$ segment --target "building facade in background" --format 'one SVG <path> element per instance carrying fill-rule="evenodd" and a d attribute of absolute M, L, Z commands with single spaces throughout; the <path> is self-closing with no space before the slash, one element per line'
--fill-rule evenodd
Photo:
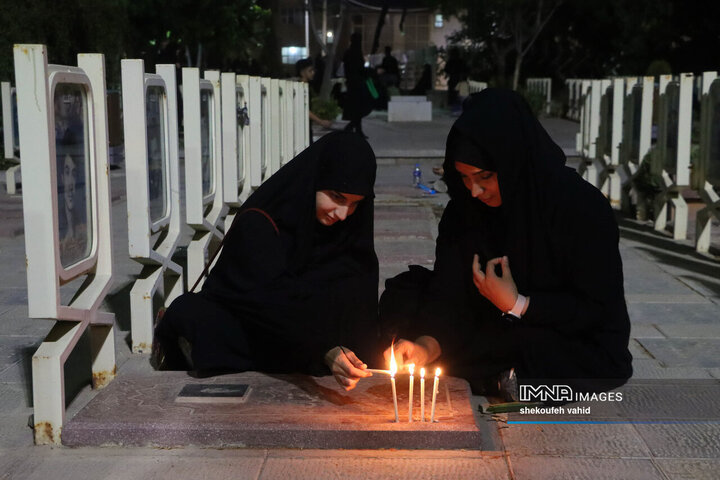
<path fill-rule="evenodd" d="M 305 0 L 270 0 L 264 4 L 273 11 L 273 30 L 276 36 L 277 55 L 282 61 L 285 75 L 294 75 L 294 65 L 297 60 L 308 57 L 316 58 L 322 51 L 312 27 L 318 31 L 318 36 L 323 37 L 323 6 L 327 5 L 325 36 L 329 42 L 338 42 L 335 68 L 336 72 L 343 53 L 349 44 L 349 36 L 356 31 L 362 34 L 363 49 L 370 67 L 381 64 L 384 46 L 390 46 L 393 54 L 399 61 L 403 72 L 401 88 L 406 89 L 412 88 L 425 63 L 430 64 L 436 73 L 441 60 L 437 52 L 447 49 L 448 43 L 447 38 L 462 27 L 456 17 L 447 18 L 423 6 L 420 2 L 391 0 L 389 9 L 379 40 L 379 47 L 375 55 L 370 55 L 378 21 L 382 8 L 383 0 L 348 0 L 344 15 L 341 36 L 337 38 L 333 29 L 336 23 L 334 15 L 338 10 L 337 0 L 311 0 L 314 22 L 308 20 L 309 38 L 309 51 L 305 45 L 306 29 Z M 438 78 L 438 87 L 444 85 L 443 78 Z M 401 5 L 406 7 L 404 19 Z"/>

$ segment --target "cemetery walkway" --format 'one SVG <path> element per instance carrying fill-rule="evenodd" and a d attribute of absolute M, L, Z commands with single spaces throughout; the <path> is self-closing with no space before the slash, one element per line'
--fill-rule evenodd
<path fill-rule="evenodd" d="M 171 449 L 136 447 L 36 447 L 32 445 L 31 417 L 31 356 L 51 327 L 51 322 L 28 319 L 23 235 L 20 229 L 0 229 L 0 259 L 2 282 L 0 293 L 0 479 L 153 478 L 306 478 L 310 479 L 427 478 L 479 479 L 636 478 L 648 479 L 717 478 L 720 459 L 720 261 L 695 254 L 690 243 L 675 242 L 643 224 L 619 217 L 626 295 L 632 323 L 630 347 L 634 357 L 635 376 L 623 390 L 626 400 L 619 409 L 592 416 L 603 424 L 510 424 L 506 422 L 539 418 L 513 414 L 497 416 L 476 414 L 483 437 L 479 450 L 401 450 L 208 449 L 197 446 Z M 432 265 L 437 224 L 447 198 L 441 194 L 430 196 L 410 186 L 414 163 L 420 163 L 426 183 L 435 179 L 431 169 L 442 161 L 445 137 L 454 118 L 441 114 L 430 124 L 388 124 L 381 114 L 373 115 L 363 125 L 377 154 L 379 166 L 376 193 L 376 246 L 381 266 L 381 281 L 405 270 L 408 264 Z M 118 380 L 132 374 L 151 374 L 146 355 L 131 355 L 129 347 L 129 284 L 141 268 L 128 258 L 124 172 L 112 170 L 115 284 L 105 306 L 116 313 Z M 66 363 L 66 389 L 69 420 L 97 394 L 89 388 L 89 345 L 86 337 Z M 546 118 L 545 127 L 570 156 L 573 152 L 577 123 Z M 17 218 L 18 197 L 0 196 L 0 215 L 4 226 Z M 474 407 L 484 401 L 480 396 L 471 398 Z"/>

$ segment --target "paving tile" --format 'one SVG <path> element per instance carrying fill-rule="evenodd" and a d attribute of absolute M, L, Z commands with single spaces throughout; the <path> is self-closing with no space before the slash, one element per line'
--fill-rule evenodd
<path fill-rule="evenodd" d="M 678 288 L 674 288 L 671 293 L 648 293 L 648 289 L 643 288 L 642 293 L 626 293 L 625 297 L 628 304 L 643 303 L 684 304 L 709 303 L 709 300 L 705 296 L 695 293 L 689 293 L 681 294 L 677 293 Z M 641 279 L 644 284 L 645 279 Z"/>
<path fill-rule="evenodd" d="M 55 321 L 44 319 L 34 319 L 28 318 L 26 305 L 22 306 L 12 306 L 0 315 L 0 336 L 31 336 L 39 338 L 44 338 L 54 325 Z"/>
<path fill-rule="evenodd" d="M 29 447 L 34 447 L 33 434 L 33 430 L 28 426 L 30 417 L 33 410 L 28 408 L 23 411 L 19 409 L 15 411 L 12 415 L 0 415 L 0 452 L 4 449 L 10 448 Z M 0 469 L 0 480 L 4 480 L 2 476 L 2 469 Z"/>
<path fill-rule="evenodd" d="M 263 468 L 260 479 L 273 479 L 284 478 L 321 480 L 326 479 L 368 479 L 407 478 L 415 480 L 444 478 L 451 479 L 510 479 L 506 462 L 503 456 L 457 455 L 452 452 L 418 452 L 398 451 L 380 452 L 376 454 L 354 451 L 347 451 L 340 454 L 322 455 L 302 451 L 290 455 L 271 452 Z"/>
<path fill-rule="evenodd" d="M 628 345 L 628 348 L 634 359 L 653 359 L 652 354 L 647 350 L 644 347 L 637 338 L 630 338 Z"/>
<path fill-rule="evenodd" d="M 376 221 L 374 225 L 375 237 L 375 241 L 386 240 L 405 241 L 411 239 L 420 239 L 434 242 L 435 236 L 432 231 L 430 223 L 427 219 L 419 220 L 394 220 Z"/>
<path fill-rule="evenodd" d="M 649 459 L 599 458 L 566 458 L 535 456 L 526 456 L 518 457 L 514 456 L 510 458 L 515 480 L 580 480 L 584 479 L 593 480 L 611 480 L 622 479 L 645 480 L 665 480 L 662 475 Z"/>
<path fill-rule="evenodd" d="M 669 367 L 696 367 L 709 368 L 720 367 L 720 339 L 637 339 L 641 344 L 645 348 L 663 365 Z"/>
<path fill-rule="evenodd" d="M 253 480 L 257 479 L 266 454 L 264 450 L 234 450 L 230 451 L 190 450 L 183 449 L 166 451 L 145 449 L 134 449 L 130 451 L 114 449 L 71 449 L 61 448 L 52 450 L 42 447 L 35 447 L 35 454 L 15 466 L 14 478 L 21 478 L 25 480 L 44 480 L 50 478 L 54 480 L 99 479 L 179 479 L 230 478 L 244 480 Z"/>
<path fill-rule="evenodd" d="M 644 303 L 628 304 L 628 312 L 633 323 L 651 323 L 659 326 L 667 324 L 691 322 L 697 324 L 716 324 L 720 315 L 720 306 L 711 302 L 706 303 L 690 304 L 686 303 L 682 304 L 668 303 Z"/>
<path fill-rule="evenodd" d="M 40 344 L 42 340 L 32 336 L 0 336 L 0 378 L 2 378 L 3 373 L 12 367 L 23 362 L 28 362 L 32 355 Z"/>
<path fill-rule="evenodd" d="M 717 480 L 720 469 L 720 459 L 656 459 L 655 463 L 669 480 L 684 480 L 688 479 L 701 480 Z"/>
<path fill-rule="evenodd" d="M 718 317 L 719 322 L 715 324 L 707 324 L 703 323 L 699 324 L 692 323 L 672 324 L 664 324 L 657 327 L 666 337 L 673 338 L 716 338 L 720 339 L 720 317 Z"/>
<path fill-rule="evenodd" d="M 421 264 L 425 265 L 434 263 L 435 253 L 435 245 L 433 241 L 416 239 L 408 239 L 400 241 L 378 241 L 375 246 L 380 263 L 394 263 Z"/>
<path fill-rule="evenodd" d="M 625 424 L 605 425 L 572 425 L 510 425 L 501 431 L 507 451 L 512 457 L 519 456 L 546 455 L 599 457 L 646 457 L 650 454 L 642 439 L 634 429 L 632 425 Z"/>
<path fill-rule="evenodd" d="M 30 389 L 23 383 L 0 383 L 0 415 L 12 415 L 16 413 L 20 414 L 30 408 L 32 403 L 30 398 Z"/>
<path fill-rule="evenodd" d="M 635 420 L 682 421 L 704 420 L 720 422 L 720 412 L 717 407 L 720 396 L 720 382 L 714 379 L 651 379 L 643 380 L 635 378 L 619 389 L 623 394 L 622 401 L 611 403 L 618 418 Z"/>
<path fill-rule="evenodd" d="M 631 323 L 631 332 L 630 334 L 631 338 L 667 338 L 655 325 L 651 324 Z"/>
<path fill-rule="evenodd" d="M 708 379 L 712 378 L 711 369 L 707 369 L 696 367 L 665 367 L 656 360 L 651 358 L 639 358 L 635 357 L 633 360 L 633 379 Z"/>
<path fill-rule="evenodd" d="M 654 457 L 681 458 L 710 458 L 715 459 L 720 458 L 720 424 L 699 423 L 695 424 L 649 425 L 633 425 L 644 440 Z"/>

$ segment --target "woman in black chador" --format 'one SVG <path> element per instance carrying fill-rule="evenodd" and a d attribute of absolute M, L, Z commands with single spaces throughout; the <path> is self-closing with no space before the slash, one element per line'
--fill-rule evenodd
<path fill-rule="evenodd" d="M 226 237 L 220 256 L 199 293 L 187 293 L 174 301 L 155 330 L 154 364 L 161 369 L 194 369 L 202 372 L 230 370 L 239 371 L 253 370 L 275 373 L 298 372 L 319 375 L 333 373 L 340 384 L 349 389 L 362 377 L 370 375 L 360 358 L 368 359 L 371 354 L 369 346 L 376 345 L 378 263 L 373 240 L 373 188 L 376 170 L 375 156 L 369 144 L 359 135 L 337 132 L 327 135 L 304 151 L 265 182 L 243 205 Z"/>
<path fill-rule="evenodd" d="M 362 50 L 362 39 L 361 34 L 356 32 L 351 35 L 351 42 L 349 47 L 345 52 L 343 58 L 343 63 L 346 80 L 347 91 L 345 96 L 343 117 L 351 121 L 345 128 L 346 131 L 353 131 L 364 136 L 361 123 L 363 117 L 369 114 L 372 109 L 373 100 L 368 91 L 368 88 L 366 84 L 367 78 L 365 71 L 365 60 Z"/>
<path fill-rule="evenodd" d="M 476 390 L 493 393 L 498 387 L 507 398 L 516 398 L 517 384 L 510 379 L 533 383 L 557 379 L 579 391 L 603 391 L 623 384 L 633 373 L 628 345 L 630 325 L 624 297 L 622 266 L 618 248 L 619 234 L 613 212 L 602 194 L 565 165 L 566 157 L 534 117 L 524 99 L 512 91 L 488 89 L 469 98 L 448 136 L 444 173 L 450 200 L 440 222 L 433 273 L 417 267 L 389 281 L 380 303 L 381 321 L 395 326 L 400 334 L 415 341 L 402 340 L 394 346 L 406 362 L 425 363 L 441 356 L 448 373 L 467 378 Z"/>

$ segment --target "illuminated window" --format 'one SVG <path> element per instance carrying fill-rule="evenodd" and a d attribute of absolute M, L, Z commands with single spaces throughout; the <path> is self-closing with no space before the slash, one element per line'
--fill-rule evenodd
<path fill-rule="evenodd" d="M 441 14 L 436 14 L 435 17 L 434 26 L 437 28 L 442 28 L 443 26 L 443 15 Z"/>
<path fill-rule="evenodd" d="M 287 47 L 281 47 L 282 63 L 285 64 L 295 64 L 297 61 L 307 57 L 307 49 L 304 47 L 292 46 Z"/>

